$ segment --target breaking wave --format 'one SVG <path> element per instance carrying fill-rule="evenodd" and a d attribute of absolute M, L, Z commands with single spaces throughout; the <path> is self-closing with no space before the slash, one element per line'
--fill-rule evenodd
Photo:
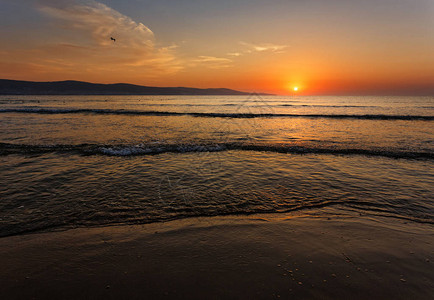
<path fill-rule="evenodd" d="M 94 144 L 83 144 L 71 145 L 65 144 L 43 145 L 0 143 L 0 155 L 21 154 L 66 153 L 75 153 L 85 155 L 129 156 L 154 155 L 166 153 L 216 152 L 233 150 L 246 151 L 256 151 L 295 154 L 319 154 L 342 155 L 358 155 L 394 158 L 411 159 L 434 159 L 434 153 L 430 152 L 372 149 L 348 148 L 312 147 L 281 145 L 265 145 L 233 143 L 207 144 L 172 144 L 148 145 L 144 144 L 134 145 L 116 145 Z"/>
<path fill-rule="evenodd" d="M 298 117 L 311 118 L 344 119 L 355 119 L 378 120 L 415 120 L 432 121 L 434 120 L 434 116 L 418 115 L 398 115 L 376 114 L 297 114 L 275 113 L 218 113 L 196 112 L 182 112 L 160 111 L 122 110 L 124 109 L 76 109 L 44 108 L 8 108 L 6 109 L 0 109 L 0 113 L 46 114 L 88 114 L 111 115 L 127 115 L 150 116 L 189 116 L 198 117 L 221 118 L 270 118 L 274 117 L 287 118 L 294 118 Z"/>

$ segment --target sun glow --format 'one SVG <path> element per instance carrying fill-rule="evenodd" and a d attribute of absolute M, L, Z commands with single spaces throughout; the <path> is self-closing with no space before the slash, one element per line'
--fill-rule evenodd
<path fill-rule="evenodd" d="M 298 87 L 294 87 L 293 89 L 296 93 L 298 91 Z"/>

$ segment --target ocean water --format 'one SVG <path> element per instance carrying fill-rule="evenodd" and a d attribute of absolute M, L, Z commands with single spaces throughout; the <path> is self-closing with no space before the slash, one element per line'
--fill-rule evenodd
<path fill-rule="evenodd" d="M 4 236 L 46 230 L 60 230 L 74 227 L 157 222 L 166 220 L 204 216 L 302 211 L 307 214 L 329 206 L 338 211 L 399 218 L 414 222 L 434 223 L 434 97 L 332 97 L 262 96 L 253 94 L 249 96 L 0 96 L 0 236 Z"/>

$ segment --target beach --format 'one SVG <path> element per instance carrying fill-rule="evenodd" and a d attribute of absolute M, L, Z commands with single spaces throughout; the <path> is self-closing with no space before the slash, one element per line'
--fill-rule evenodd
<path fill-rule="evenodd" d="M 195 218 L 143 225 L 130 225 L 72 229 L 65 231 L 40 233 L 0 238 L 0 299 L 187 299 L 291 299 L 430 299 L 434 293 L 434 231 L 431 225 L 386 218 L 337 214 L 329 209 L 308 215 L 300 214 L 271 214 L 206 218 Z"/>

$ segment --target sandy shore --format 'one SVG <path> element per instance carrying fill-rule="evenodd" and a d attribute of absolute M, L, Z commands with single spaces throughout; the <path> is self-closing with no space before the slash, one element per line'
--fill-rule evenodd
<path fill-rule="evenodd" d="M 271 299 L 275 298 L 330 299 L 429 299 L 434 297 L 434 226 L 390 219 L 359 217 L 320 218 L 285 215 L 268 215 L 264 216 L 203 218 L 145 225 L 121 226 L 71 230 L 0 238 L 0 299 Z"/>

